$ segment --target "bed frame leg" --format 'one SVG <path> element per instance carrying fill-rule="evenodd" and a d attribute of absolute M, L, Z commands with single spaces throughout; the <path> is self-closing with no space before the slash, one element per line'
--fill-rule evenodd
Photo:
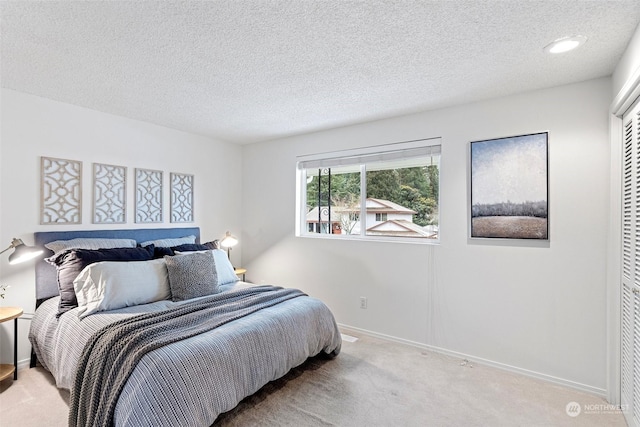
<path fill-rule="evenodd" d="M 31 351 L 30 364 L 30 368 L 34 368 L 36 366 L 37 362 L 37 357 L 32 347 Z"/>

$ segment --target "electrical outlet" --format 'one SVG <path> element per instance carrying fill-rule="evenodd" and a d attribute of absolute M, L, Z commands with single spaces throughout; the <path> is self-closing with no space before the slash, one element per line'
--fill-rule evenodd
<path fill-rule="evenodd" d="M 367 309 L 367 298 L 365 297 L 360 297 L 360 308 L 363 309 Z"/>

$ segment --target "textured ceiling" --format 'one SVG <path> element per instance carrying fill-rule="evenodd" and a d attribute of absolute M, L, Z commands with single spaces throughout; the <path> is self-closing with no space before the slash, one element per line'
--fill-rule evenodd
<path fill-rule="evenodd" d="M 249 143 L 549 87 L 611 75 L 640 20 L 639 0 L 557 1 L 513 0 L 490 1 L 310 0 L 223 0 L 219 1 L 101 2 L 87 1 L 1 2 L 1 86 L 105 112 L 240 143 Z M 546 55 L 541 48 L 557 38 L 576 34 L 587 36 L 589 41 L 578 50 L 559 56 Z"/>

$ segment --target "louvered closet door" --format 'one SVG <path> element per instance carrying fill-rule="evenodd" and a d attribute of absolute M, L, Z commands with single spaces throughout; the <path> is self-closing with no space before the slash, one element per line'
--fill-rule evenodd
<path fill-rule="evenodd" d="M 622 249 L 622 293 L 621 310 L 622 314 L 621 325 L 621 398 L 627 422 L 630 426 L 640 427 L 640 216 L 638 212 L 640 205 L 640 104 L 637 100 L 635 104 L 623 117 L 623 164 Z"/>

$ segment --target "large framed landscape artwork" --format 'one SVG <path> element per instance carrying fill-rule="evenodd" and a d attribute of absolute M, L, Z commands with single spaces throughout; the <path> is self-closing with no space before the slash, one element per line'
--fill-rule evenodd
<path fill-rule="evenodd" d="M 548 193 L 548 132 L 470 142 L 470 238 L 532 239 L 549 240 Z"/>

